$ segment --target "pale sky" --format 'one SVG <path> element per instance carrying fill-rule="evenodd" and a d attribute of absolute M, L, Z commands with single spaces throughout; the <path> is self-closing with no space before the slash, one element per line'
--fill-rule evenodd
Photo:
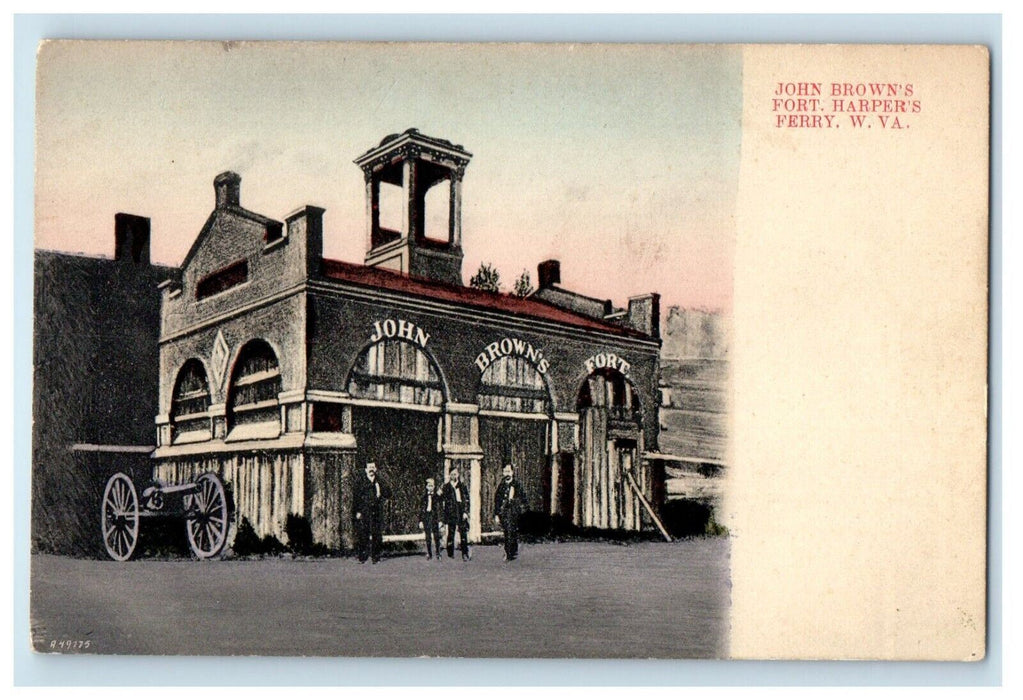
<path fill-rule="evenodd" d="M 68 42 L 47 44 L 39 53 L 37 106 L 36 247 L 112 256 L 114 213 L 127 212 L 152 218 L 154 260 L 179 265 L 214 205 L 213 178 L 225 169 L 240 173 L 242 206 L 278 220 L 305 203 L 325 207 L 325 256 L 361 264 L 365 254 L 365 197 L 362 172 L 351 162 L 389 134 L 410 128 L 463 145 L 473 156 L 463 181 L 463 277 L 467 282 L 483 260 L 497 266 L 506 289 L 525 268 L 536 282 L 536 263 L 550 257 L 561 259 L 562 286 L 624 305 L 629 296 L 657 291 L 664 305 L 730 309 L 741 118 L 741 54 L 737 47 L 628 45 L 442 45 L 271 43 Z"/>

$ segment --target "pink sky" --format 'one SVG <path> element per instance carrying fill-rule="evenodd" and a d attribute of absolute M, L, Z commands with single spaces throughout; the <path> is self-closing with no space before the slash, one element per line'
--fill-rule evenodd
<path fill-rule="evenodd" d="M 467 281 L 483 260 L 497 266 L 507 287 L 524 268 L 535 278 L 538 261 L 560 258 L 563 286 L 622 305 L 630 295 L 659 291 L 663 305 L 730 309 L 741 108 L 741 55 L 735 47 L 595 45 L 376 45 L 82 42 L 48 44 L 39 54 L 37 106 L 36 247 L 110 256 L 115 212 L 127 212 L 152 217 L 154 260 L 179 265 L 213 206 L 213 177 L 229 169 L 242 175 L 242 206 L 279 220 L 304 203 L 325 207 L 325 256 L 361 263 L 365 253 L 363 174 L 351 161 L 387 135 L 410 127 L 459 143 L 474 155 L 465 175 L 463 194 L 464 277 Z"/>

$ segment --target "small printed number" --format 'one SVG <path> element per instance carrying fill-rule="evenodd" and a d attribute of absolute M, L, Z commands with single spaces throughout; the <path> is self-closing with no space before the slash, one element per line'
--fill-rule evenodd
<path fill-rule="evenodd" d="M 51 640 L 49 645 L 50 649 L 60 650 L 65 651 L 90 649 L 91 644 L 91 640 Z"/>

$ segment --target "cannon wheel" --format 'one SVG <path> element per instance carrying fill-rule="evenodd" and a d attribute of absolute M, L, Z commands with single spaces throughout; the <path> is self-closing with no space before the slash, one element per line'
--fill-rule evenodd
<path fill-rule="evenodd" d="M 126 561 L 133 555 L 137 544 L 139 532 L 139 504 L 137 492 L 131 479 L 123 473 L 116 473 L 107 481 L 101 507 L 102 532 L 105 548 L 111 558 L 118 561 Z"/>
<path fill-rule="evenodd" d="M 228 501 L 223 482 L 215 473 L 203 473 L 196 481 L 196 492 L 190 496 L 191 503 L 186 520 L 186 529 L 190 547 L 198 559 L 206 559 L 218 555 L 223 549 L 226 543 L 229 525 L 229 512 Z"/>

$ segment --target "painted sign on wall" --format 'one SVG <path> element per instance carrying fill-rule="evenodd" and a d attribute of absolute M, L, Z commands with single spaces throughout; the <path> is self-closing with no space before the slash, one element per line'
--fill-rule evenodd
<path fill-rule="evenodd" d="M 505 356 L 516 355 L 524 357 L 534 364 L 539 374 L 545 374 L 549 367 L 549 361 L 543 356 L 543 351 L 536 348 L 526 341 L 516 338 L 506 337 L 500 340 L 488 344 L 483 351 L 476 356 L 475 363 L 482 374 L 493 361 Z"/>
<path fill-rule="evenodd" d="M 425 348 L 430 337 L 423 329 L 408 321 L 401 319 L 389 319 L 382 321 L 374 321 L 373 330 L 370 340 L 375 343 L 383 339 L 398 338 L 405 339 Z"/>
<path fill-rule="evenodd" d="M 599 369 L 607 368 L 616 370 L 624 375 L 628 375 L 632 366 L 623 358 L 611 352 L 596 353 L 584 362 L 588 375 Z"/>

